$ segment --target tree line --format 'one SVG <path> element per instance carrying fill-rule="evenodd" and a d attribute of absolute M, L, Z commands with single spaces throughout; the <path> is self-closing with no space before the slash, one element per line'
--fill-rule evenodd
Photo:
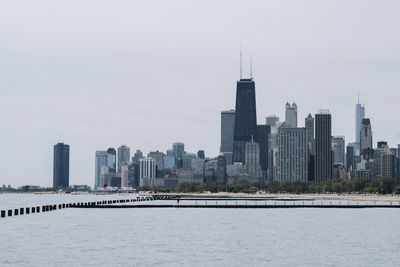
<path fill-rule="evenodd" d="M 237 184 L 228 185 L 224 182 L 200 183 L 181 182 L 174 188 L 159 186 L 152 189 L 149 187 L 141 187 L 140 190 L 148 191 L 165 192 L 191 193 L 209 191 L 213 193 L 220 192 L 247 193 L 255 193 L 259 191 L 263 191 L 271 193 L 293 193 L 297 194 L 304 193 L 366 193 L 389 194 L 400 194 L 400 183 L 398 180 L 391 177 L 384 177 L 386 178 L 372 180 L 368 179 L 354 179 L 350 180 L 338 179 L 328 179 L 321 183 L 309 182 L 280 182 L 274 181 L 265 184 L 261 183 L 250 183 L 243 179 L 239 180 Z"/>

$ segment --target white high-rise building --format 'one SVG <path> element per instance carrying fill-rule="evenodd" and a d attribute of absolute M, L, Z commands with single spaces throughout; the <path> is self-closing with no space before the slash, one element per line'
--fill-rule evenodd
<path fill-rule="evenodd" d="M 244 168 L 249 176 L 253 178 L 262 178 L 263 176 L 263 172 L 260 163 L 260 151 L 258 143 L 254 142 L 254 140 L 250 141 L 252 142 L 246 143 L 245 148 L 245 163 Z"/>
<path fill-rule="evenodd" d="M 297 128 L 297 106 L 294 102 L 291 106 L 289 103 L 287 103 L 285 109 L 285 128 Z"/>
<path fill-rule="evenodd" d="M 153 186 L 152 180 L 153 181 L 156 177 L 156 160 L 150 157 L 147 157 L 139 159 L 139 170 L 140 186 Z"/>
<path fill-rule="evenodd" d="M 129 166 L 127 165 L 122 165 L 121 170 L 121 187 L 128 187 L 129 185 Z"/>
<path fill-rule="evenodd" d="M 107 157 L 108 155 L 106 151 L 96 151 L 95 156 L 95 180 L 94 187 L 95 189 L 101 186 L 103 186 L 102 182 L 101 171 L 103 166 L 107 166 Z"/>
<path fill-rule="evenodd" d="M 307 132 L 306 128 L 284 128 L 279 131 L 278 148 L 277 171 L 277 180 L 281 182 L 287 181 L 294 182 L 307 182 L 308 178 L 308 149 Z"/>

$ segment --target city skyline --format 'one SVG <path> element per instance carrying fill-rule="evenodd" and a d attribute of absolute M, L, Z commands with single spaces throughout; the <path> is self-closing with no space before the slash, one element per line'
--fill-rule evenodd
<path fill-rule="evenodd" d="M 69 17 L 59 13 L 51 14 L 32 4 L 28 14 L 15 3 L 1 3 L 8 8 L 0 9 L 1 20 L 26 22 L 0 31 L 8 42 L 0 44 L 2 60 L 0 65 L 3 75 L 0 86 L 4 149 L 10 152 L 0 157 L 4 165 L 4 177 L 0 182 L 14 186 L 22 184 L 52 185 L 52 146 L 60 141 L 70 145 L 70 184 L 92 184 L 94 173 L 94 151 L 126 144 L 134 151 L 138 148 L 145 152 L 168 149 L 173 142 L 182 141 L 189 151 L 205 150 L 207 155 L 218 155 L 220 143 L 219 127 L 221 110 L 233 109 L 235 84 L 239 77 L 239 61 L 237 54 L 241 44 L 244 48 L 244 76 L 248 75 L 249 52 L 253 53 L 253 76 L 257 84 L 257 124 L 263 124 L 268 115 L 275 114 L 284 120 L 284 103 L 294 101 L 298 106 L 298 126 L 309 113 L 314 114 L 321 108 L 329 108 L 332 115 L 332 135 L 345 135 L 346 143 L 354 141 L 354 106 L 357 101 L 357 91 L 360 91 L 360 103 L 365 104 L 367 118 L 371 119 L 374 141 L 385 140 L 394 148 L 399 142 L 399 125 L 391 123 L 397 111 L 399 78 L 397 74 L 399 38 L 394 29 L 400 24 L 395 11 L 399 5 L 395 2 L 385 7 L 371 2 L 355 1 L 346 6 L 345 12 L 340 3 L 305 5 L 301 13 L 296 5 L 290 7 L 282 3 L 270 3 L 268 8 L 261 2 L 249 7 L 232 3 L 232 13 L 243 15 L 243 21 L 238 21 L 235 16 L 225 18 L 227 23 L 215 20 L 226 6 L 209 2 L 192 6 L 183 2 L 188 14 L 199 20 L 198 10 L 210 17 L 200 25 L 193 20 L 181 16 L 171 7 L 156 8 L 150 13 L 151 6 L 130 4 L 125 9 L 103 3 L 94 8 L 93 17 L 102 30 L 87 23 L 86 18 L 65 5 L 62 12 L 76 15 L 72 24 L 64 24 Z M 152 20 L 168 21 L 163 29 L 157 29 L 150 23 L 142 32 L 136 25 L 141 21 L 148 22 Z M 32 171 L 28 177 L 20 168 L 20 150 L 30 160 L 27 167 Z M 120 12 L 126 21 L 114 20 L 113 24 L 102 20 L 102 8 L 108 10 L 110 18 L 120 18 Z M 127 16 L 134 9 L 151 15 L 147 18 L 140 16 Z M 19 44 L 33 41 L 29 32 L 37 37 L 30 48 L 21 48 Z M 58 38 L 48 38 L 56 32 L 53 26 L 63 32 Z M 187 23 L 183 26 L 180 20 L 168 20 L 172 13 Z M 136 38 L 126 36 L 114 28 L 120 28 Z M 156 43 L 162 35 L 168 45 Z M 371 16 L 368 10 L 380 14 L 386 16 Z M 226 35 L 218 37 L 222 29 Z M 9 9 L 21 11 L 7 13 Z M 360 3 L 366 9 L 360 10 Z M 36 20 L 30 24 L 33 15 Z M 146 35 L 152 31 L 154 36 Z M 383 97 L 378 99 L 377 92 Z"/>

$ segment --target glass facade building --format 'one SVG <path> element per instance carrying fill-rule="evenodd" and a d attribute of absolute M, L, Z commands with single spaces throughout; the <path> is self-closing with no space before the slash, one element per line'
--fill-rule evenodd
<path fill-rule="evenodd" d="M 245 162 L 245 148 L 246 144 L 252 140 L 252 136 L 257 141 L 257 130 L 256 107 L 255 84 L 253 79 L 240 79 L 237 83 L 236 97 L 235 116 L 234 134 L 233 145 L 233 162 Z"/>
<path fill-rule="evenodd" d="M 55 145 L 54 144 L 53 166 L 53 187 L 60 187 L 67 188 L 69 185 L 69 155 L 70 149 L 69 145 L 63 143 L 59 143 Z"/>
<path fill-rule="evenodd" d="M 319 183 L 325 181 L 323 180 L 332 179 L 333 171 L 333 155 L 331 146 L 332 140 L 331 119 L 331 115 L 328 110 L 322 110 L 317 114 L 315 116 L 315 173 L 315 182 Z"/>

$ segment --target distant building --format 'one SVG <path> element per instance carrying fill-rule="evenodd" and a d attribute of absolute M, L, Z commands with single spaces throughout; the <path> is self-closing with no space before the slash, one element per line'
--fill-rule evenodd
<path fill-rule="evenodd" d="M 109 169 L 110 167 L 112 172 L 116 172 L 116 150 L 113 148 L 108 148 L 106 152 L 107 154 L 107 167 L 108 165 Z"/>
<path fill-rule="evenodd" d="M 333 155 L 331 145 L 332 141 L 331 122 L 331 115 L 328 110 L 320 110 L 320 112 L 315 115 L 315 178 L 315 182 L 320 183 L 328 179 L 332 179 L 333 171 Z"/>
<path fill-rule="evenodd" d="M 346 148 L 346 165 L 347 169 L 354 169 L 354 145 L 351 143 L 349 143 Z"/>
<path fill-rule="evenodd" d="M 217 166 L 217 160 L 215 159 L 211 159 L 213 160 L 206 160 L 204 163 L 204 182 L 208 183 L 215 182 L 216 178 Z"/>
<path fill-rule="evenodd" d="M 123 145 L 118 148 L 118 173 L 122 172 L 121 171 L 122 165 L 126 165 L 129 163 L 130 159 L 130 149 L 128 146 L 124 145 Z"/>
<path fill-rule="evenodd" d="M 103 166 L 101 171 L 102 179 L 102 184 L 106 186 L 119 187 L 123 186 L 122 185 L 121 173 L 109 172 L 110 169 L 106 166 Z"/>
<path fill-rule="evenodd" d="M 265 175 L 265 177 L 268 170 L 268 164 L 269 144 L 269 136 L 271 132 L 271 126 L 267 125 L 257 125 L 257 143 L 259 144 L 260 154 L 260 164 Z"/>
<path fill-rule="evenodd" d="M 307 133 L 307 140 L 309 148 L 311 154 L 313 154 L 315 153 L 314 148 L 314 119 L 310 113 L 305 119 L 305 126 Z"/>
<path fill-rule="evenodd" d="M 354 149 L 355 155 L 360 155 L 360 145 L 361 135 L 360 137 L 361 129 L 361 123 L 365 116 L 365 107 L 363 106 L 359 103 L 357 103 L 355 109 L 355 136 Z"/>
<path fill-rule="evenodd" d="M 279 122 L 279 117 L 278 117 L 275 115 L 269 115 L 271 116 L 267 116 L 266 119 L 266 125 L 268 125 L 272 127 L 276 125 L 277 122 Z"/>
<path fill-rule="evenodd" d="M 283 182 L 287 181 L 292 182 L 308 182 L 308 154 L 307 133 L 306 128 L 285 128 L 280 130 L 279 135 L 278 162 L 278 181 Z"/>
<path fill-rule="evenodd" d="M 122 165 L 121 170 L 121 187 L 128 187 L 129 185 L 129 165 Z"/>
<path fill-rule="evenodd" d="M 260 164 L 260 153 L 259 144 L 251 140 L 251 142 L 248 142 L 245 147 L 245 164 L 243 168 L 244 168 L 248 176 L 252 178 L 261 178 L 263 177 L 263 173 L 262 168 Z"/>
<path fill-rule="evenodd" d="M 157 150 L 157 151 L 150 152 L 148 155 L 148 157 L 155 159 L 156 163 L 156 177 L 163 177 L 164 171 L 164 153 L 161 152 Z"/>
<path fill-rule="evenodd" d="M 381 176 L 382 178 L 389 177 L 395 178 L 395 168 L 396 158 L 395 154 L 390 151 L 389 147 L 386 147 L 385 153 L 381 154 L 381 164 L 380 168 Z"/>
<path fill-rule="evenodd" d="M 334 156 L 334 164 L 342 164 L 344 167 L 345 165 L 345 137 L 343 136 L 334 136 L 332 139 L 332 144 Z"/>
<path fill-rule="evenodd" d="M 139 163 L 139 161 L 142 157 L 143 159 L 143 154 L 141 150 L 136 150 L 136 152 L 135 152 L 133 157 L 132 160 L 134 163 Z"/>
<path fill-rule="evenodd" d="M 248 79 L 240 79 L 237 83 L 236 97 L 235 116 L 234 132 L 233 149 L 233 162 L 245 162 L 245 148 L 247 143 L 251 142 L 252 138 L 257 139 L 257 129 L 256 106 L 255 88 L 255 84 L 252 78 Z"/>
<path fill-rule="evenodd" d="M 106 166 L 109 167 L 108 164 L 108 153 L 105 151 L 96 151 L 95 156 L 95 183 L 94 188 L 96 189 L 103 186 L 102 182 L 102 178 L 101 173 L 102 167 Z"/>
<path fill-rule="evenodd" d="M 204 150 L 198 150 L 197 154 L 197 158 L 204 159 L 205 159 L 205 154 Z"/>
<path fill-rule="evenodd" d="M 173 142 L 173 148 L 175 159 L 175 166 L 176 168 L 180 168 L 183 167 L 183 163 L 184 151 L 184 143 L 179 142 L 175 142 L 174 144 Z"/>
<path fill-rule="evenodd" d="M 305 127 L 307 132 L 308 156 L 308 181 L 313 181 L 315 177 L 314 170 L 315 172 L 315 148 L 314 127 L 314 119 L 310 113 L 305 119 Z"/>
<path fill-rule="evenodd" d="M 369 152 L 370 151 L 373 149 L 373 145 L 372 132 L 370 120 L 371 119 L 365 118 L 362 121 L 361 125 L 360 140 L 360 153 L 364 156 L 370 157 L 371 156 Z"/>
<path fill-rule="evenodd" d="M 219 155 L 217 158 L 217 166 L 216 177 L 218 181 L 225 181 L 227 173 L 227 168 L 226 159 L 223 155 Z"/>
<path fill-rule="evenodd" d="M 156 177 L 156 160 L 150 157 L 146 157 L 139 160 L 140 170 L 139 176 L 140 178 L 140 186 L 153 186 L 153 181 Z"/>
<path fill-rule="evenodd" d="M 192 159 L 192 168 L 194 172 L 194 177 L 199 178 L 203 178 L 204 176 L 204 164 L 205 160 L 201 158 L 194 158 L 196 159 Z"/>
<path fill-rule="evenodd" d="M 333 173 L 333 178 L 336 179 L 348 179 L 347 170 L 344 166 L 344 165 L 340 163 L 341 164 L 334 164 Z"/>
<path fill-rule="evenodd" d="M 297 106 L 294 102 L 291 106 L 288 102 L 285 107 L 285 127 L 288 128 L 297 128 Z"/>
<path fill-rule="evenodd" d="M 164 157 L 164 168 L 167 169 L 171 169 L 175 168 L 175 157 L 173 156 L 168 155 Z"/>
<path fill-rule="evenodd" d="M 234 131 L 235 117 L 235 110 L 228 110 L 226 111 L 221 111 L 221 141 L 220 152 L 225 155 L 225 156 L 227 160 L 228 164 L 232 164 L 233 148 Z"/>
<path fill-rule="evenodd" d="M 128 185 L 132 187 L 137 187 L 140 185 L 139 168 L 139 163 L 138 163 L 131 161 L 128 165 Z"/>
<path fill-rule="evenodd" d="M 387 146 L 388 145 L 386 141 L 378 141 L 377 144 L 377 148 L 383 148 Z"/>
<path fill-rule="evenodd" d="M 59 143 L 55 145 L 54 144 L 53 165 L 53 186 L 54 188 L 59 187 L 67 188 L 69 185 L 69 154 L 70 150 L 69 145 L 63 143 Z"/>
<path fill-rule="evenodd" d="M 191 168 L 192 164 L 192 160 L 196 158 L 196 154 L 194 153 L 185 152 L 183 158 L 183 168 Z"/>

